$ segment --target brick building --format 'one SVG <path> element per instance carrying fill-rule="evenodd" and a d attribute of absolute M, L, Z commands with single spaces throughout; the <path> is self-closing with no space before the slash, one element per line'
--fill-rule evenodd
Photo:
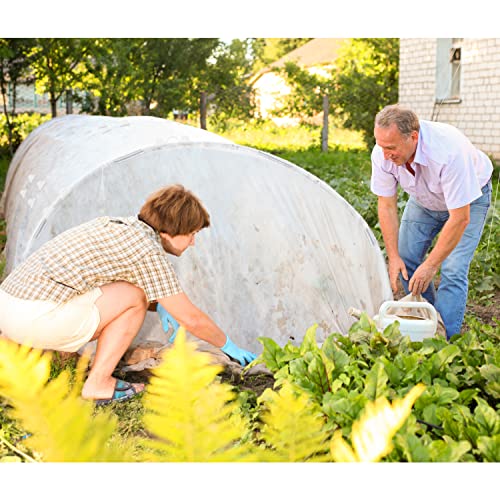
<path fill-rule="evenodd" d="M 399 102 L 413 109 L 420 118 L 450 123 L 464 132 L 477 147 L 493 157 L 496 161 L 500 161 L 500 38 L 469 39 L 465 38 L 418 38 L 404 39 L 400 39 L 400 61 Z"/>

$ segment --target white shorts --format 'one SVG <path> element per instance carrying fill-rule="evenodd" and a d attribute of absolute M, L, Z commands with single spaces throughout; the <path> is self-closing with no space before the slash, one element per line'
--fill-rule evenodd
<path fill-rule="evenodd" d="M 62 304 L 45 300 L 24 300 L 10 295 L 0 289 L 0 330 L 2 335 L 19 344 L 28 345 L 35 348 L 69 352 L 76 352 L 92 338 L 96 331 L 100 321 L 99 311 L 95 303 L 102 293 L 99 287 L 84 294 L 77 296 Z"/>

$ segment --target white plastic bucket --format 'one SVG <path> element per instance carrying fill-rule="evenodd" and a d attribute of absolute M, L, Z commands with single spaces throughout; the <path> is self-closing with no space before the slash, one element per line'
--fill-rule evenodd
<path fill-rule="evenodd" d="M 373 318 L 379 330 L 383 331 L 389 324 L 398 321 L 400 325 L 400 331 L 402 335 L 408 335 L 412 341 L 421 341 L 425 338 L 429 338 L 434 336 L 436 332 L 438 319 L 436 310 L 430 303 L 426 302 L 387 301 L 381 305 L 378 315 Z M 387 314 L 388 310 L 392 308 L 413 310 L 422 309 L 426 309 L 430 311 L 431 319 L 426 319 L 414 317 L 409 317 L 391 314 Z"/>

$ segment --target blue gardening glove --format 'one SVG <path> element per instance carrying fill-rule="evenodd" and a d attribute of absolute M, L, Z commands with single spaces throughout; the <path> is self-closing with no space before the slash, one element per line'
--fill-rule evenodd
<path fill-rule="evenodd" d="M 173 343 L 180 325 L 158 302 L 157 307 L 157 311 L 159 315 L 162 325 L 163 331 L 168 332 L 170 324 L 174 328 L 174 332 L 168 340 L 171 343 Z"/>
<path fill-rule="evenodd" d="M 237 361 L 243 366 L 253 361 L 257 356 L 250 352 L 240 348 L 234 344 L 228 336 L 226 342 L 220 349 L 226 354 L 230 357 Z"/>

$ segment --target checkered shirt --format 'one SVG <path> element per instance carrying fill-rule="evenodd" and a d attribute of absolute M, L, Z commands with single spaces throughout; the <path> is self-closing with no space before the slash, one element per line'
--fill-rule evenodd
<path fill-rule="evenodd" d="M 159 233 L 136 217 L 100 217 L 61 233 L 38 249 L 27 260 L 12 271 L 0 286 L 3 291 L 20 299 L 35 300 L 47 300 L 62 303 L 77 295 L 116 281 L 123 280 L 142 288 L 149 302 L 168 296 L 182 293 L 176 274 L 161 244 Z"/>

